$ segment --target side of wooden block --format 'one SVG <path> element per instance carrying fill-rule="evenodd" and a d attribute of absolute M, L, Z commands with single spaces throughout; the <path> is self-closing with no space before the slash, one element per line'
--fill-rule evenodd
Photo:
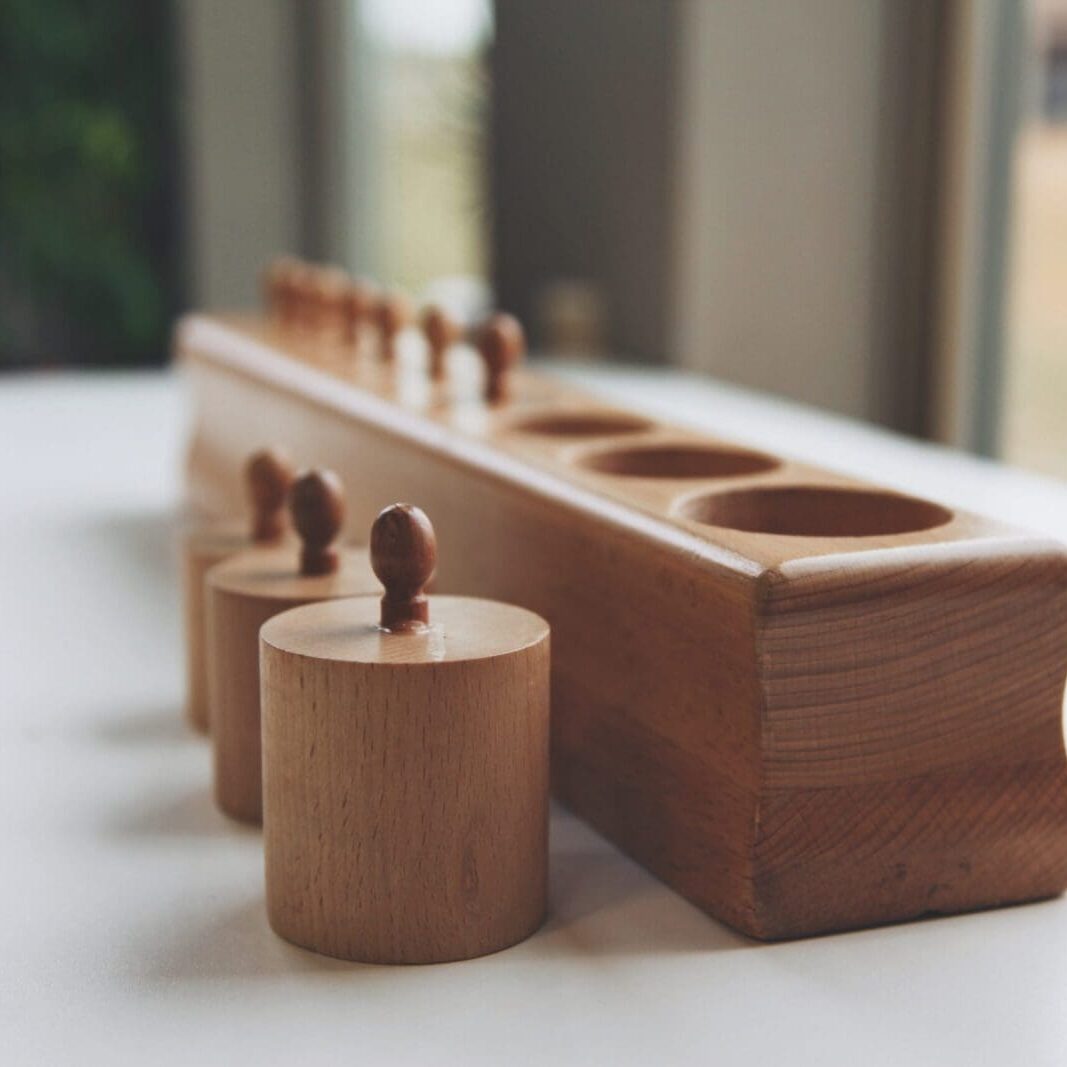
<path fill-rule="evenodd" d="M 756 905 L 754 934 L 782 938 L 1042 898 L 1060 893 L 1067 884 L 1067 766 L 1063 736 L 1064 685 L 1067 678 L 1067 556 L 1061 546 L 1034 538 L 935 546 L 798 561 L 764 577 L 757 626 L 763 710 L 763 763 L 753 870 Z"/>

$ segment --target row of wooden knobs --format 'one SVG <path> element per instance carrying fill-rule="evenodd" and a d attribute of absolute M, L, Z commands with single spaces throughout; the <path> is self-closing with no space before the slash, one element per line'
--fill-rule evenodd
<path fill-rule="evenodd" d="M 415 324 L 414 306 L 405 294 L 396 290 L 382 290 L 366 279 L 352 277 L 339 268 L 318 266 L 288 256 L 273 261 L 263 274 L 264 303 L 270 316 L 281 329 L 303 331 L 355 348 L 366 328 L 376 331 L 381 361 L 389 363 L 396 359 L 397 341 L 402 332 Z M 522 361 L 526 348 L 524 330 L 514 315 L 496 311 L 469 332 L 445 308 L 432 303 L 422 309 L 417 320 L 428 350 L 428 375 L 435 384 L 445 380 L 447 351 L 465 339 L 478 350 L 485 364 L 485 400 L 495 405 L 509 400 L 511 393 L 511 371 Z"/>
<path fill-rule="evenodd" d="M 252 511 L 246 530 L 211 524 L 188 533 L 184 546 L 190 718 L 211 735 L 216 803 L 229 817 L 264 826 L 267 913 L 273 930 L 295 944 L 339 958 L 376 963 L 431 963 L 470 958 L 507 947 L 534 933 L 546 909 L 549 686 L 549 627 L 541 617 L 518 607 L 485 600 L 425 594 L 436 567 L 436 537 L 428 517 L 417 507 L 399 503 L 383 510 L 370 530 L 369 550 L 336 545 L 344 518 L 344 491 L 335 474 L 317 469 L 297 476 L 285 454 L 273 448 L 250 456 L 244 473 Z"/>

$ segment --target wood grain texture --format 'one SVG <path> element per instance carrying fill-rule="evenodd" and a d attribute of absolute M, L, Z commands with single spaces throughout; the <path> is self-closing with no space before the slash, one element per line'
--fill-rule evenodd
<path fill-rule="evenodd" d="M 546 908 L 549 705 L 549 629 L 543 619 L 516 607 L 464 598 L 432 597 L 430 629 L 414 633 L 386 633 L 379 630 L 377 598 L 335 601 L 279 614 L 263 627 L 261 639 L 264 766 L 264 821 L 268 913 L 273 930 L 289 941 L 331 956 L 373 963 L 434 963 L 468 958 L 503 949 L 530 935 L 541 924 Z"/>
<path fill-rule="evenodd" d="M 215 798 L 219 809 L 233 818 L 255 824 L 262 821 L 262 791 L 259 662 L 258 636 L 261 625 L 273 616 L 292 607 L 322 600 L 380 591 L 365 551 L 342 550 L 339 570 L 326 575 L 304 576 L 299 573 L 299 547 L 277 550 L 248 549 L 213 567 L 206 576 L 208 693 L 211 718 Z"/>
<path fill-rule="evenodd" d="M 776 938 L 964 910 L 1056 894 L 1067 884 L 1067 793 L 1063 771 L 1063 706 L 1067 659 L 1067 567 L 1061 547 L 1051 542 L 1007 540 L 856 554 L 791 563 L 765 576 L 756 639 L 763 695 L 763 783 L 754 853 L 756 927 L 761 937 Z"/>
<path fill-rule="evenodd" d="M 334 464 L 352 492 L 351 529 L 365 533 L 378 510 L 395 499 L 418 500 L 434 518 L 441 559 L 435 588 L 519 603 L 545 617 L 553 628 L 553 781 L 560 798 L 698 906 L 755 937 L 787 937 L 1046 896 L 1067 886 L 1067 769 L 1061 727 L 1067 644 L 1067 560 L 1063 548 L 1012 527 L 624 412 L 517 368 L 510 403 L 476 410 L 430 400 L 412 406 L 398 381 L 325 373 L 256 320 L 193 320 L 183 332 L 182 351 L 196 384 L 198 422 L 190 469 L 190 489 L 203 504 L 224 510 L 234 489 L 221 458 L 242 452 L 259 419 L 268 419 L 313 462 Z"/>

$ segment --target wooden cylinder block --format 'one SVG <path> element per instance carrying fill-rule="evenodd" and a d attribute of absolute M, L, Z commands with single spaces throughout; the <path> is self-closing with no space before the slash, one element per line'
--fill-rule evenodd
<path fill-rule="evenodd" d="M 262 821 L 259 660 L 258 634 L 261 626 L 271 617 L 296 606 L 334 598 L 368 594 L 379 589 L 365 550 L 341 550 L 338 569 L 330 574 L 301 575 L 297 547 L 278 550 L 248 550 L 216 566 L 207 574 L 207 617 L 209 694 L 212 722 L 215 799 L 220 809 L 233 818 L 253 823 Z"/>
<path fill-rule="evenodd" d="M 182 580 L 186 659 L 186 719 L 193 728 L 204 734 L 210 727 L 207 673 L 204 580 L 208 571 L 220 562 L 250 545 L 245 521 L 232 520 L 216 522 L 190 529 L 183 538 L 182 553 Z"/>
<path fill-rule="evenodd" d="M 254 545 L 264 546 L 281 544 L 286 537 L 288 524 L 284 511 L 286 495 L 293 478 L 293 468 L 286 454 L 278 448 L 265 448 L 251 454 L 244 463 L 243 474 L 244 490 L 251 506 L 249 520 L 222 520 L 193 527 L 184 535 L 182 553 L 182 578 L 186 647 L 187 698 L 186 718 L 195 729 L 207 733 L 210 727 L 205 630 L 206 626 L 204 584 L 206 573 L 215 565 L 242 550 Z"/>
<path fill-rule="evenodd" d="M 434 963 L 470 958 L 503 949 L 532 934 L 543 920 L 546 904 L 549 690 L 549 626 L 538 615 L 506 604 L 458 597 L 430 597 L 430 625 L 391 633 L 379 627 L 379 600 L 372 598 L 336 601 L 285 612 L 266 623 L 261 634 L 262 652 L 265 836 L 268 915 L 274 931 L 291 942 L 337 958 L 376 963 Z"/>

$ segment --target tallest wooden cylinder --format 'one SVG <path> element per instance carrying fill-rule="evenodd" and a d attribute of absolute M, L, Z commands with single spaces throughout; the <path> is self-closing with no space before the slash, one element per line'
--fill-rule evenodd
<path fill-rule="evenodd" d="M 546 908 L 549 709 L 549 629 L 540 616 L 509 605 L 465 598 L 433 597 L 431 626 L 417 633 L 388 633 L 379 628 L 379 600 L 360 598 L 298 608 L 271 619 L 261 630 L 265 840 L 268 914 L 274 931 L 287 940 L 330 956 L 370 963 L 433 963 L 469 958 L 503 949 L 530 935 L 542 922 Z"/>

